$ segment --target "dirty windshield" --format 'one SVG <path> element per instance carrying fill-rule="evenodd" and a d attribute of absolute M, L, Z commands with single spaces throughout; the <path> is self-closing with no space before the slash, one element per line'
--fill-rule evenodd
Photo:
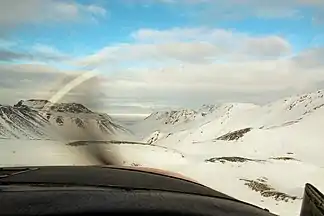
<path fill-rule="evenodd" d="M 309 182 L 324 192 L 324 95 L 324 2 L 320 0 L 292 0 L 286 1 L 244 0 L 123 0 L 117 1 L 91 0 L 0 0 L 0 167 L 60 165 L 109 165 L 154 168 L 180 174 L 218 191 L 269 210 L 276 214 L 290 216 L 299 214 L 305 183 Z"/>

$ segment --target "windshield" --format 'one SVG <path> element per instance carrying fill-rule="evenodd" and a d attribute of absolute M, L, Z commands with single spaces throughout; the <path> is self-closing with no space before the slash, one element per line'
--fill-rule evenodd
<path fill-rule="evenodd" d="M 235 0 L 219 1 L 211 0 L 125 0 L 116 1 L 60 0 L 0 0 L 0 167 L 60 165 L 110 165 L 154 168 L 177 173 L 226 194 L 269 210 L 275 214 L 291 216 L 299 214 L 305 182 L 311 183 L 324 192 L 323 130 L 324 126 L 324 41 L 323 26 L 324 2 L 320 0 L 307 1 L 299 0 L 280 1 L 250 0 L 239 1 Z"/>

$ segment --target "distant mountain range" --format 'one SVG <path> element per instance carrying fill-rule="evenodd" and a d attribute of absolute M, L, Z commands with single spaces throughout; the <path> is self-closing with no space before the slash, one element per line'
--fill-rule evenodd
<path fill-rule="evenodd" d="M 315 113 L 320 112 L 324 110 L 324 91 L 320 90 L 312 93 L 289 97 L 267 104 L 262 106 L 248 103 L 231 103 L 216 105 L 204 105 L 200 108 L 196 110 L 190 109 L 186 109 L 157 112 L 153 113 L 144 120 L 133 127 L 136 128 L 144 128 L 144 130 L 139 130 L 153 133 L 156 137 L 156 130 L 165 133 L 170 131 L 174 132 L 192 129 L 190 136 L 193 137 L 193 131 L 205 131 L 209 126 L 213 128 L 213 136 L 220 136 L 230 132 L 247 128 L 250 128 L 254 130 L 261 129 L 273 129 L 288 126 L 299 123 L 302 123 Z M 203 138 L 203 140 L 207 138 L 206 133 Z"/>

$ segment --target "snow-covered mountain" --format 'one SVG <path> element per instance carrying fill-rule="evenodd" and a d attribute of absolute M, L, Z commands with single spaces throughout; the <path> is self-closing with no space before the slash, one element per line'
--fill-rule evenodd
<path fill-rule="evenodd" d="M 31 108 L 31 109 L 40 110 L 44 109 L 49 110 L 56 112 L 76 113 L 93 113 L 92 111 L 83 105 L 78 103 L 53 103 L 47 100 L 41 100 L 31 99 L 29 100 L 22 100 L 17 103 L 18 107 L 20 104 L 20 106 L 25 105 Z M 48 107 L 48 109 L 45 108 Z"/>
<path fill-rule="evenodd" d="M 46 100 L 33 100 L 20 101 L 16 104 L 12 106 L 8 105 L 4 106 L 0 104 L 0 138 L 6 138 L 29 139 L 48 139 L 55 140 L 59 139 L 68 140 L 89 139 L 90 135 L 94 139 L 110 139 L 114 136 L 119 136 L 122 134 L 130 134 L 127 130 L 115 122 L 106 114 L 94 112 L 84 106 L 84 105 L 76 103 L 56 103 L 54 104 Z"/>
<path fill-rule="evenodd" d="M 192 138 L 191 142 L 201 142 L 209 139 L 216 139 L 224 135 L 249 128 L 252 130 L 266 130 L 283 127 L 299 123 L 304 119 L 306 120 L 320 109 L 324 107 L 324 92 L 320 90 L 316 92 L 287 98 L 261 106 L 252 104 L 240 103 L 234 103 L 218 105 L 204 105 L 200 108 L 196 110 L 189 110 L 187 109 L 153 113 L 141 122 L 134 126 L 134 128 L 140 128 L 141 134 L 150 135 L 146 133 L 152 133 L 153 137 L 159 132 L 166 134 L 164 139 L 172 137 L 166 132 L 181 133 L 184 131 L 190 131 L 188 139 Z M 188 141 L 180 139 L 182 141 Z"/>
<path fill-rule="evenodd" d="M 146 119 L 133 126 L 143 141 L 181 153 L 185 157 L 178 160 L 173 160 L 173 166 L 162 162 L 158 165 L 154 162 L 156 168 L 163 168 L 186 175 L 206 185 L 235 197 L 268 209 L 280 215 L 295 215 L 299 213 L 304 184 L 308 182 L 313 184 L 324 192 L 324 162 L 323 158 L 324 146 L 323 132 L 324 128 L 324 91 L 320 90 L 315 92 L 285 98 L 262 106 L 250 104 L 235 103 L 211 106 L 205 106 L 196 110 L 183 110 L 154 113 Z M 131 163 L 150 165 L 145 161 L 137 158 Z M 169 160 L 166 156 L 165 160 Z"/>
<path fill-rule="evenodd" d="M 0 137 L 3 138 L 43 138 L 48 137 L 47 130 L 49 125 L 47 119 L 40 115 L 37 111 L 33 110 L 26 106 L 13 106 L 5 105 L 7 106 L 0 105 Z"/>
<path fill-rule="evenodd" d="M 202 126 L 210 123 L 215 119 L 219 120 L 222 124 L 233 115 L 242 111 L 249 110 L 253 108 L 260 107 L 254 104 L 246 103 L 226 103 L 228 104 L 214 105 L 204 105 L 196 110 L 188 109 L 175 110 L 162 112 L 157 112 L 153 113 L 142 121 L 132 126 L 133 130 L 138 133 L 138 136 L 142 137 L 144 142 L 146 140 L 151 140 L 157 141 L 157 139 L 162 138 L 161 134 L 164 134 L 164 138 L 168 138 L 172 134 L 180 132 L 187 131 L 190 127 L 194 130 Z"/>
<path fill-rule="evenodd" d="M 149 119 L 160 120 L 164 122 L 164 124 L 170 124 L 174 125 L 178 123 L 185 122 L 195 119 L 197 115 L 197 112 L 194 110 L 186 109 L 182 109 L 184 110 L 172 111 L 160 112 L 156 112 L 152 114 L 148 117 L 146 118 Z"/>

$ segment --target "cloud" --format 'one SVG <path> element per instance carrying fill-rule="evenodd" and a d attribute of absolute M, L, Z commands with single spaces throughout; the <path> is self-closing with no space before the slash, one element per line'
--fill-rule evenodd
<path fill-rule="evenodd" d="M 114 112 L 118 113 L 118 106 L 125 105 L 121 108 L 125 113 L 128 105 L 129 113 L 140 109 L 143 113 L 145 108 L 149 112 L 156 109 L 164 109 L 169 106 L 174 107 L 192 107 L 207 103 L 238 102 L 242 102 L 265 103 L 286 96 L 310 91 L 314 91 L 320 88 L 324 88 L 324 64 L 320 61 L 324 56 L 323 48 L 313 48 L 304 51 L 293 57 L 285 58 L 262 60 L 252 60 L 223 62 L 203 63 L 185 62 L 180 65 L 165 64 L 163 68 L 159 69 L 145 66 L 128 68 L 121 70 L 110 76 L 108 80 L 101 85 L 103 92 L 107 92 L 106 97 L 113 96 L 114 100 L 110 99 L 106 103 L 116 108 L 110 107 Z M 136 103 L 141 104 L 141 108 L 133 108 Z"/>
<path fill-rule="evenodd" d="M 93 14 L 102 16 L 106 16 L 107 12 L 105 8 L 95 5 L 86 5 L 88 6 L 84 6 L 86 11 L 87 11 Z"/>
<path fill-rule="evenodd" d="M 264 56 L 279 56 L 283 54 L 288 54 L 291 50 L 291 46 L 288 41 L 281 37 L 275 35 L 259 36 L 252 36 L 243 33 L 222 29 L 200 28 L 172 28 L 174 29 L 166 30 L 142 29 L 132 33 L 132 37 L 137 40 L 143 42 L 150 42 L 173 41 L 207 41 L 218 46 L 223 50 L 227 50 L 249 54 Z M 235 46 L 235 49 L 230 47 Z"/>
<path fill-rule="evenodd" d="M 226 61 L 236 59 L 263 58 L 275 58 L 290 54 L 291 50 L 291 46 L 288 41 L 281 37 L 275 35 L 265 36 L 254 36 L 222 29 L 196 28 L 175 28 L 166 30 L 141 29 L 131 34 L 135 41 L 134 43 L 124 44 L 119 44 L 106 47 L 93 54 L 77 60 L 75 63 L 79 65 L 97 66 L 106 64 L 132 62 L 163 63 L 167 62 L 186 63 L 195 62 L 197 63 L 219 61 Z"/>
<path fill-rule="evenodd" d="M 56 61 L 66 61 L 68 60 L 72 58 L 69 55 L 62 52 L 55 48 L 55 47 L 44 44 L 38 44 L 40 43 L 33 45 L 31 48 L 33 55 L 36 59 L 40 59 Z"/>
<path fill-rule="evenodd" d="M 58 70 L 54 68 L 47 65 L 41 64 L 1 64 L 0 67 L 0 104 L 13 104 L 17 103 L 20 99 L 27 99 L 33 97 L 42 92 L 54 82 L 55 82 L 55 77 L 58 78 Z"/>
<path fill-rule="evenodd" d="M 243 46 L 244 53 L 248 53 L 254 56 L 269 56 L 274 57 L 282 55 L 289 54 L 291 51 L 291 46 L 289 42 L 283 38 L 278 36 L 267 36 L 265 37 L 247 38 L 242 42 Z"/>
<path fill-rule="evenodd" d="M 223 29 L 218 29 L 199 27 L 201 28 L 175 28 L 163 30 L 151 29 L 140 29 L 136 31 L 131 33 L 131 35 L 136 41 L 143 42 L 153 42 L 174 41 L 202 41 L 200 40 L 209 41 L 217 41 L 219 42 L 225 40 L 230 40 L 236 37 L 244 36 L 244 34 Z"/>
<path fill-rule="evenodd" d="M 0 104 L 14 104 L 23 99 L 50 99 L 53 95 L 61 90 L 71 81 L 85 73 L 87 71 L 72 71 L 62 70 L 46 64 L 34 63 L 28 64 L 0 64 Z M 86 81 L 75 87 L 65 95 L 60 101 L 63 102 L 67 101 L 70 102 L 78 102 L 89 105 L 93 108 L 97 105 L 97 98 L 101 98 L 100 84 L 99 79 L 95 78 L 87 80 Z"/>
<path fill-rule="evenodd" d="M 90 71 L 72 70 L 62 70 L 48 64 L 34 63 L 30 63 L 28 64 L 0 64 L 0 104 L 16 104 L 19 100 L 36 99 L 44 99 L 51 100 L 52 97 L 66 88 L 70 82 L 81 77 Z M 101 87 L 102 83 L 106 82 L 106 78 L 99 74 L 97 76 L 87 79 L 75 86 L 61 97 L 58 102 L 73 102 L 80 103 L 91 109 L 106 112 L 119 106 L 118 104 L 111 106 L 109 99 L 112 95 L 107 94 L 107 89 Z M 132 107 L 135 107 L 135 102 Z"/>
<path fill-rule="evenodd" d="M 77 59 L 70 59 L 70 63 L 96 69 L 102 74 L 92 81 L 83 84 L 66 95 L 64 101 L 74 101 L 83 103 L 90 107 L 98 110 L 116 113 L 147 113 L 168 107 L 192 107 L 207 103 L 238 102 L 248 102 L 263 103 L 289 95 L 324 88 L 324 65 L 321 60 L 324 56 L 324 47 L 309 48 L 297 54 L 291 54 L 291 45 L 285 38 L 275 35 L 254 35 L 222 29 L 198 28 L 175 28 L 166 30 L 146 29 L 141 29 L 131 34 L 133 42 L 108 46 L 90 55 Z M 9 101 L 11 104 L 23 98 L 47 98 L 81 71 L 63 71 L 46 64 L 0 64 L 0 103 Z M 30 48 L 30 54 L 39 54 L 53 56 L 63 54 L 56 49 L 44 44 L 37 44 Z M 27 57 L 19 57 L 20 52 L 11 54 L 13 59 L 19 59 Z M 13 46 L 7 46 L 5 50 L 14 51 Z"/>
<path fill-rule="evenodd" d="M 7 49 L 0 49 L 0 61 L 10 61 L 18 59 L 32 59 L 32 56 L 28 54 L 14 51 Z"/>
<path fill-rule="evenodd" d="M 29 73 L 33 73 L 37 74 L 42 73 L 54 73 L 61 72 L 56 68 L 47 64 L 42 63 L 30 62 L 32 63 L 18 64 L 0 64 L 0 72 L 4 74 L 18 73 L 22 73 L 27 74 L 26 76 L 28 76 Z"/>
<path fill-rule="evenodd" d="M 89 4 L 80 4 L 75 1 L 69 0 L 65 1 L 59 0 L 23 0 L 25 1 L 16 0 L 4 1 L 0 1 L 0 26 L 3 28 L 13 28 L 22 24 L 35 24 L 51 22 L 59 22 L 76 21 L 86 17 L 102 17 L 106 15 L 106 9 L 97 5 Z"/>
<path fill-rule="evenodd" d="M 118 68 L 117 74 L 107 70 L 97 78 L 74 89 L 64 97 L 63 101 L 70 101 L 81 102 L 94 109 L 111 113 L 149 113 L 155 110 L 162 110 L 168 107 L 176 108 L 183 107 L 195 107 L 205 103 L 244 102 L 265 103 L 282 97 L 324 88 L 324 65 L 320 60 L 324 58 L 323 46 L 306 50 L 292 57 L 272 59 L 250 59 L 243 61 L 217 62 L 208 63 L 204 62 L 184 62 L 180 65 L 170 64 L 165 64 L 162 69 L 147 65 Z M 59 90 L 66 83 L 82 72 L 62 71 L 44 64 L 18 64 L 14 65 L 0 65 L 0 102 L 14 104 L 20 99 L 35 98 L 43 98 L 48 99 L 53 92 Z"/>
<path fill-rule="evenodd" d="M 75 61 L 75 65 L 95 67 L 102 65 L 105 65 L 115 63 L 131 62 L 136 64 L 136 62 L 141 63 L 145 62 L 154 63 L 162 63 L 162 61 L 168 61 L 185 62 L 192 61 L 201 62 L 208 61 L 209 58 L 213 58 L 219 51 L 218 47 L 212 44 L 205 42 L 193 42 L 189 43 L 181 42 L 176 42 L 172 43 L 152 44 L 121 44 L 108 47 L 104 48 L 96 53 L 92 55 L 84 57 Z"/>
<path fill-rule="evenodd" d="M 298 55 L 294 57 L 294 61 L 298 66 L 306 69 L 309 68 L 323 68 L 324 66 L 323 58 L 324 56 L 324 47 L 317 47 L 315 48 L 311 48 L 306 50 L 299 55 Z"/>
<path fill-rule="evenodd" d="M 305 51 L 293 57 L 289 57 L 292 49 L 290 43 L 282 37 L 275 35 L 255 36 L 243 33 L 221 29 L 199 28 L 176 28 L 167 30 L 141 29 L 132 33 L 133 43 L 108 46 L 91 55 L 78 59 L 77 64 L 97 67 L 111 77 L 101 87 L 106 92 L 113 96 L 120 100 L 116 102 L 109 100 L 110 109 L 117 113 L 119 108 L 125 111 L 125 109 L 150 112 L 154 109 L 160 109 L 168 107 L 194 106 L 198 104 L 235 101 L 263 103 L 270 100 L 296 93 L 314 89 L 318 87 L 318 77 L 324 77 L 324 72 L 318 68 L 307 69 L 300 66 L 301 58 L 304 62 L 313 61 L 316 55 L 310 55 L 314 50 Z M 127 98 L 134 98 L 136 103 L 141 105 L 135 107 L 133 102 Z"/>
<path fill-rule="evenodd" d="M 9 45 L 4 44 L 4 46 L 0 46 L 0 61 L 8 62 L 15 61 L 32 61 L 53 62 L 57 62 L 55 63 L 67 61 L 72 58 L 70 56 L 66 54 L 61 52 L 55 48 L 54 47 L 43 44 L 35 44 L 34 46 L 30 47 L 23 47 L 13 43 L 10 46 L 10 43 L 6 43 Z"/>

